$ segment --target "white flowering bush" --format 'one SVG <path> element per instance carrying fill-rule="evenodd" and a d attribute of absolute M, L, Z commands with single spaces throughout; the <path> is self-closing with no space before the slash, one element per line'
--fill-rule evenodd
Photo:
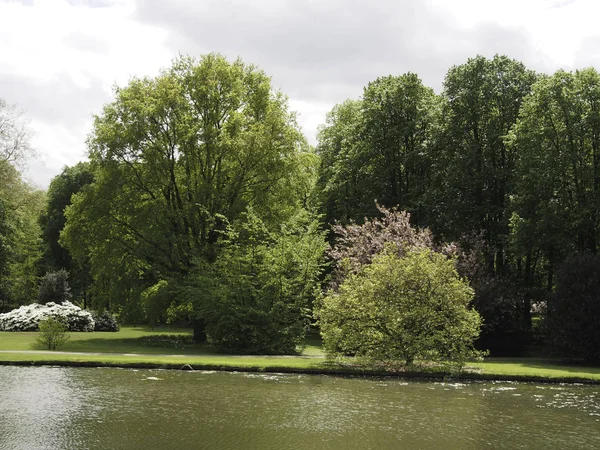
<path fill-rule="evenodd" d="M 44 304 L 32 304 L 23 306 L 4 314 L 0 314 L 0 331 L 37 331 L 40 321 L 53 317 L 64 321 L 68 326 L 68 331 L 94 331 L 95 323 L 91 313 L 67 301 L 60 304 L 52 302 Z"/>

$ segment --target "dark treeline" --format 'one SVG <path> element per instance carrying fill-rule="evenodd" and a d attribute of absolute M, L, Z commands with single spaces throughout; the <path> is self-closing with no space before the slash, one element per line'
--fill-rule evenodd
<path fill-rule="evenodd" d="M 318 284 L 327 285 L 326 236 L 330 245 L 337 245 L 333 225 L 359 224 L 381 216 L 382 207 L 409 212 L 412 226 L 430 229 L 437 244 L 455 242 L 469 263 L 463 273 L 475 291 L 474 305 L 484 320 L 479 346 L 497 352 L 520 353 L 533 344 L 543 344 L 549 328 L 565 308 L 563 291 L 581 299 L 595 298 L 593 281 L 576 293 L 569 291 L 567 269 L 596 272 L 600 199 L 600 74 L 594 69 L 542 75 L 505 56 L 474 58 L 448 71 L 440 95 L 424 85 L 416 73 L 381 77 L 368 84 L 361 95 L 335 106 L 320 129 L 316 150 L 307 145 L 282 94 L 274 91 L 266 74 L 238 60 L 232 64 L 219 55 L 207 55 L 198 60 L 182 57 L 155 79 L 137 79 L 115 91 L 115 99 L 97 116 L 88 143 L 90 161 L 67 168 L 53 180 L 45 197 L 23 182 L 7 156 L 0 163 L 0 309 L 5 310 L 35 300 L 35 279 L 48 271 L 68 269 L 75 300 L 87 306 L 119 312 L 123 321 L 156 323 L 185 320 L 194 324 L 197 339 L 208 335 L 215 344 L 231 351 L 293 352 L 310 320 Z M 573 327 L 582 330 L 586 314 Z"/>
<path fill-rule="evenodd" d="M 576 252 L 596 254 L 598 233 L 600 105 L 600 77 L 594 68 L 571 73 L 560 71 L 551 76 L 536 74 L 517 61 L 499 55 L 489 60 L 480 56 L 448 70 L 440 96 L 424 86 L 416 74 L 380 77 L 364 88 L 362 98 L 337 105 L 327 116 L 327 123 L 320 130 L 317 150 L 321 158 L 316 194 L 328 223 L 360 222 L 377 214 L 374 198 L 383 205 L 409 211 L 413 225 L 431 228 L 437 240 L 458 242 L 465 249 L 478 251 L 481 266 L 470 278 L 476 292 L 475 304 L 485 320 L 480 345 L 499 351 L 517 351 L 532 342 L 532 311 L 543 311 L 555 288 L 556 274 L 567 256 Z"/>

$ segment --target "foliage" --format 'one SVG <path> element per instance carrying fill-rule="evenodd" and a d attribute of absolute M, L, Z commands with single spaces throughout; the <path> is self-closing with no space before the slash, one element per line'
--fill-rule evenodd
<path fill-rule="evenodd" d="M 419 213 L 421 209 L 421 202 L 428 183 L 430 162 L 426 151 L 436 100 L 432 89 L 424 86 L 417 75 L 409 73 L 399 76 L 380 77 L 365 87 L 362 101 L 349 100 L 335 107 L 328 115 L 326 125 L 319 130 L 317 151 L 321 157 L 318 182 L 320 206 L 328 223 L 338 222 L 345 224 L 375 215 L 374 200 L 378 200 L 389 207 L 397 204 L 400 208 Z"/>
<path fill-rule="evenodd" d="M 143 314 L 148 323 L 152 326 L 162 323 L 167 323 L 168 319 L 167 312 L 173 300 L 175 293 L 173 289 L 170 289 L 169 284 L 167 280 L 161 280 L 151 286 L 142 292 L 140 297 Z"/>
<path fill-rule="evenodd" d="M 587 253 L 582 253 L 568 256 L 557 272 L 557 283 L 555 295 L 550 300 L 548 310 L 548 324 L 552 349 L 555 354 L 573 360 L 582 360 L 592 363 L 600 363 L 600 330 L 598 326 L 600 319 L 600 256 Z"/>
<path fill-rule="evenodd" d="M 61 319 L 67 324 L 70 331 L 83 331 L 88 332 L 94 330 L 94 321 L 91 313 L 85 311 L 69 302 L 65 302 L 61 305 L 51 302 L 44 305 L 40 304 L 30 304 L 0 315 L 0 331 L 37 331 L 39 322 L 48 318 L 53 317 Z"/>
<path fill-rule="evenodd" d="M 68 282 L 69 274 L 66 270 L 62 269 L 58 271 L 46 273 L 40 280 L 38 299 L 39 303 L 47 303 L 51 302 L 58 303 L 69 302 L 72 297 L 70 287 Z"/>
<path fill-rule="evenodd" d="M 480 233 L 472 233 L 463 236 L 457 246 L 456 268 L 460 276 L 468 280 L 475 293 L 473 305 L 483 319 L 483 324 L 480 336 L 476 344 L 478 348 L 489 350 L 491 355 L 519 355 L 529 341 L 531 316 L 530 311 L 530 301 L 534 293 L 532 289 L 527 290 L 516 276 L 509 274 L 496 274 L 490 271 L 486 263 L 485 253 L 487 248 L 487 243 Z"/>
<path fill-rule="evenodd" d="M 335 246 L 329 251 L 329 256 L 336 263 L 332 279 L 332 286 L 337 287 L 348 274 L 357 273 L 365 264 L 369 264 L 375 255 L 379 254 L 386 245 L 393 244 L 399 256 L 403 256 L 407 251 L 426 248 L 443 251 L 448 254 L 456 253 L 456 249 L 453 245 L 439 246 L 435 244 L 430 230 L 413 228 L 410 224 L 410 214 L 405 211 L 399 211 L 395 209 L 390 210 L 378 205 L 375 205 L 383 217 L 366 220 L 362 225 L 350 224 L 345 226 L 339 225 L 334 225 L 333 230 L 336 236 Z"/>
<path fill-rule="evenodd" d="M 17 169 L 8 162 L 0 159 L 0 311 L 6 311 L 17 305 L 30 303 L 36 299 L 37 276 L 41 254 L 40 230 L 37 219 L 43 207 L 44 201 L 44 193 L 35 189 L 23 181 Z"/>
<path fill-rule="evenodd" d="M 4 100 L 0 98 L 0 162 L 4 162 L 20 164 L 29 156 L 33 154 L 33 150 L 30 143 L 31 133 L 29 129 L 27 120 L 23 117 L 23 112 L 17 110 L 15 106 L 9 104 Z"/>
<path fill-rule="evenodd" d="M 512 192 L 517 151 L 512 147 L 507 146 L 504 139 L 517 119 L 521 103 L 531 90 L 537 76 L 521 63 L 504 56 L 497 56 L 491 59 L 480 56 L 470 59 L 464 64 L 452 67 L 446 75 L 440 113 L 433 144 L 434 180 L 429 195 L 430 216 L 434 232 L 441 233 L 448 239 L 458 240 L 464 233 L 483 232 L 487 247 L 485 257 L 491 269 L 502 273 L 506 257 L 504 248 L 509 231 L 508 226 L 510 215 L 507 211 L 508 201 Z"/>
<path fill-rule="evenodd" d="M 151 335 L 139 337 L 137 340 L 142 346 L 164 348 L 186 349 L 193 348 L 195 344 L 191 335 L 177 334 L 161 334 L 159 335 Z"/>
<path fill-rule="evenodd" d="M 55 350 L 67 342 L 70 338 L 67 333 L 68 329 L 68 325 L 61 318 L 49 317 L 39 322 L 39 335 L 36 337 L 39 344 L 51 350 Z"/>
<path fill-rule="evenodd" d="M 600 75 L 593 67 L 573 73 L 559 70 L 553 76 L 541 78 L 535 85 L 532 94 L 523 105 L 519 119 L 511 135 L 511 146 L 520 153 L 518 169 L 518 186 L 513 201 L 515 213 L 513 217 L 513 239 L 515 250 L 522 254 L 531 254 L 547 274 L 547 289 L 552 289 L 554 271 L 567 255 L 574 251 L 595 253 L 598 249 L 598 239 L 600 215 L 600 170 L 598 163 L 600 156 Z"/>
<path fill-rule="evenodd" d="M 417 359 L 434 360 L 447 358 L 461 362 L 477 353 L 472 346 L 479 333 L 481 324 L 479 314 L 468 306 L 474 294 L 466 281 L 460 279 L 454 267 L 454 262 L 445 256 L 427 249 L 409 250 L 401 257 L 394 246 L 388 246 L 383 252 L 375 256 L 370 264 L 363 266 L 361 270 L 349 276 L 341 285 L 338 292 L 330 291 L 323 300 L 319 312 L 321 331 L 327 353 L 334 355 L 355 355 L 377 360 L 387 360 L 400 359 L 409 364 Z"/>
<path fill-rule="evenodd" d="M 186 301 L 179 308 L 205 320 L 208 340 L 222 350 L 239 353 L 272 354 L 295 353 L 303 343 L 306 329 L 309 323 L 312 300 L 323 265 L 322 256 L 326 247 L 323 234 L 319 229 L 318 223 L 304 212 L 284 223 L 278 232 L 269 232 L 262 221 L 251 212 L 244 215 L 245 220 L 240 221 L 225 234 L 217 260 L 213 264 L 200 261 L 179 296 Z"/>
<path fill-rule="evenodd" d="M 93 280 L 94 301 L 110 309 L 137 303 L 142 292 L 162 280 L 181 281 L 187 277 L 197 260 L 212 264 L 217 257 L 217 240 L 228 224 L 234 223 L 248 208 L 252 208 L 270 230 L 276 229 L 306 203 L 313 181 L 316 162 L 301 133 L 283 95 L 272 89 L 269 78 L 261 71 L 238 60 L 230 63 L 222 55 L 210 54 L 198 59 L 180 57 L 156 78 L 133 79 L 128 86 L 116 89 L 115 98 L 96 119 L 88 144 L 90 163 L 95 180 L 75 194 L 66 212 L 67 222 L 59 240 L 79 262 L 89 261 Z"/>
<path fill-rule="evenodd" d="M 327 223 L 338 221 L 342 223 L 347 223 L 353 219 L 358 220 L 373 214 L 374 210 L 373 200 L 376 196 L 369 181 L 371 177 L 371 171 L 368 161 L 368 155 L 361 137 L 363 127 L 362 118 L 362 101 L 348 100 L 336 106 L 326 115 L 326 124 L 319 127 L 317 151 L 320 157 L 316 190 L 317 201 Z"/>
<path fill-rule="evenodd" d="M 44 250 L 43 264 L 48 272 L 64 269 L 70 273 L 72 286 L 76 296 L 86 300 L 86 290 L 90 282 L 89 265 L 86 260 L 79 262 L 73 260 L 68 250 L 59 243 L 60 234 L 66 223 L 65 210 L 71 203 L 71 197 L 93 181 L 93 176 L 88 162 L 81 162 L 71 167 L 65 167 L 61 173 L 53 178 L 47 192 L 47 205 L 40 217 L 39 221 L 42 231 Z"/>
<path fill-rule="evenodd" d="M 91 311 L 92 317 L 94 321 L 94 331 L 99 332 L 119 332 L 120 327 L 116 318 L 114 315 L 107 311 L 103 311 L 101 314 L 96 311 Z"/>

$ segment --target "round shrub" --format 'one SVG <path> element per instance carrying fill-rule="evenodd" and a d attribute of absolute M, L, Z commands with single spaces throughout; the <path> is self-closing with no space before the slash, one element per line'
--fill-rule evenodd
<path fill-rule="evenodd" d="M 470 305 L 474 293 L 467 282 L 459 277 L 454 267 L 454 262 L 443 255 L 430 250 L 410 251 L 403 257 L 398 256 L 396 249 L 388 248 L 382 253 L 374 257 L 372 263 L 364 266 L 359 272 L 350 276 L 340 285 L 339 292 L 331 291 L 323 300 L 319 313 L 321 330 L 326 351 L 332 355 L 356 355 L 375 360 L 402 360 L 409 364 L 418 359 L 423 360 L 450 359 L 459 362 L 478 354 L 473 347 L 473 342 L 479 335 L 481 324 L 480 316 Z"/>
<path fill-rule="evenodd" d="M 105 311 L 101 313 L 95 311 L 91 311 L 95 324 L 94 331 L 101 332 L 115 332 L 119 331 L 120 327 L 115 316 L 109 312 Z"/>
<path fill-rule="evenodd" d="M 67 301 L 60 304 L 51 302 L 44 304 L 32 304 L 23 306 L 4 314 L 0 314 L 0 331 L 37 331 L 39 328 L 39 322 L 52 317 L 62 320 L 67 324 L 69 331 L 81 331 L 85 332 L 94 331 L 95 323 L 92 314 Z"/>

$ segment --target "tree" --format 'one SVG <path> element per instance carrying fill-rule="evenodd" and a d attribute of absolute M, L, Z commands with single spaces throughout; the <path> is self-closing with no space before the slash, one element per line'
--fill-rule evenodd
<path fill-rule="evenodd" d="M 40 282 L 38 300 L 41 305 L 49 302 L 60 304 L 67 301 L 70 301 L 72 297 L 68 279 L 69 274 L 66 270 L 62 269 L 55 272 L 48 272 L 41 278 Z"/>
<path fill-rule="evenodd" d="M 311 320 L 312 302 L 323 268 L 323 254 L 326 248 L 324 236 L 317 221 L 304 211 L 284 223 L 278 231 L 269 231 L 258 217 L 250 211 L 236 225 L 227 231 L 220 242 L 219 258 L 211 264 L 201 260 L 186 281 L 185 287 L 177 292 L 180 301 L 185 300 L 177 309 L 200 316 L 204 319 L 209 342 L 226 351 L 241 353 L 268 354 L 296 353 L 303 344 L 306 330 Z"/>
<path fill-rule="evenodd" d="M 39 333 L 37 339 L 39 344 L 51 350 L 55 350 L 66 343 L 70 338 L 67 332 L 68 326 L 62 318 L 50 317 L 39 322 Z"/>
<path fill-rule="evenodd" d="M 473 348 L 473 342 L 478 336 L 481 324 L 479 314 L 468 306 L 474 294 L 466 281 L 459 277 L 454 267 L 454 262 L 443 255 L 427 249 L 407 252 L 404 257 L 399 256 L 395 247 L 388 247 L 385 251 L 375 256 L 371 264 L 365 265 L 361 271 L 350 276 L 342 283 L 338 292 L 330 291 L 324 299 L 319 311 L 321 331 L 328 354 L 351 354 L 377 360 L 404 360 L 408 365 L 419 359 L 434 360 L 445 358 L 461 361 L 476 354 Z"/>
<path fill-rule="evenodd" d="M 65 167 L 61 173 L 52 179 L 47 192 L 47 208 L 39 219 L 43 230 L 43 238 L 45 246 L 45 262 L 49 270 L 58 270 L 62 268 L 71 271 L 74 267 L 72 258 L 67 250 L 59 244 L 60 233 L 65 226 L 66 220 L 64 213 L 66 208 L 71 204 L 71 197 L 93 181 L 93 176 L 88 162 L 81 162 L 71 167 Z"/>
<path fill-rule="evenodd" d="M 46 271 L 56 271 L 64 268 L 69 274 L 75 295 L 84 299 L 84 308 L 87 300 L 87 289 L 92 280 L 89 271 L 89 264 L 87 260 L 79 262 L 73 260 L 69 251 L 59 243 L 60 235 L 66 223 L 65 210 L 71 203 L 71 197 L 93 181 L 93 176 L 88 162 L 81 162 L 73 166 L 64 168 L 62 173 L 53 178 L 47 192 L 47 205 L 40 217 L 39 222 L 42 229 L 42 236 L 44 248 L 43 264 Z"/>
<path fill-rule="evenodd" d="M 40 229 L 38 222 L 39 215 L 44 205 L 45 199 L 44 193 L 33 188 L 23 181 L 18 170 L 6 160 L 0 160 L 0 298 L 0 309 L 8 310 L 15 306 L 30 303 L 36 299 L 37 278 L 41 253 Z"/>
<path fill-rule="evenodd" d="M 528 264 L 546 275 L 546 288 L 552 291 L 554 274 L 561 261 L 573 251 L 597 253 L 598 248 L 600 193 L 600 75 L 594 68 L 571 73 L 560 70 L 550 77 L 543 78 L 535 84 L 532 95 L 524 102 L 519 120 L 513 130 L 510 138 L 511 148 L 519 153 L 518 182 L 513 200 L 514 214 L 512 218 L 513 243 L 516 251 L 531 258 L 533 262 Z"/>
<path fill-rule="evenodd" d="M 31 132 L 28 128 L 28 123 L 24 118 L 22 112 L 17 110 L 14 106 L 10 105 L 4 100 L 0 98 L 0 161 L 5 161 L 11 163 L 22 163 L 24 159 L 33 153 L 33 150 L 30 143 Z"/>
<path fill-rule="evenodd" d="M 327 114 L 326 124 L 320 127 L 318 135 L 318 144 L 317 151 L 320 157 L 320 161 L 316 191 L 319 206 L 326 223 L 339 222 L 345 224 L 353 220 L 358 220 L 376 213 L 373 200 L 377 195 L 370 181 L 373 169 L 370 163 L 367 148 L 361 137 L 363 126 L 361 101 L 347 100 L 341 104 L 337 105 Z"/>
<path fill-rule="evenodd" d="M 557 274 L 556 292 L 548 306 L 548 329 L 551 347 L 555 355 L 574 360 L 581 360 L 591 363 L 600 363 L 600 332 L 598 325 L 600 318 L 600 256 L 587 253 L 581 253 L 569 256 L 558 269 Z"/>
<path fill-rule="evenodd" d="M 363 100 L 364 139 L 367 143 L 374 167 L 373 176 L 370 182 L 376 185 L 376 199 L 384 205 L 408 211 L 420 218 L 423 196 L 428 188 L 431 162 L 427 153 L 426 144 L 430 137 L 433 114 L 437 106 L 436 97 L 432 89 L 423 85 L 421 80 L 415 73 L 409 73 L 399 76 L 390 76 L 378 78 L 364 89 Z"/>
<path fill-rule="evenodd" d="M 377 209 L 383 217 L 365 221 L 362 225 L 350 224 L 345 226 L 336 225 L 332 228 L 336 236 L 334 245 L 328 254 L 334 263 L 334 268 L 331 281 L 331 287 L 336 288 L 349 274 L 358 273 L 365 264 L 370 264 L 375 256 L 383 251 L 386 245 L 393 244 L 400 257 L 410 250 L 430 248 L 428 249 L 442 250 L 435 243 L 432 235 L 429 229 L 418 229 L 411 226 L 410 221 L 410 215 L 405 211 L 399 211 L 395 209 L 389 210 L 376 204 Z M 444 249 L 447 253 L 451 253 L 456 249 L 451 245 Z"/>
<path fill-rule="evenodd" d="M 378 215 L 373 203 L 376 199 L 388 207 L 397 206 L 403 209 L 420 214 L 422 197 L 428 183 L 430 162 L 426 152 L 426 147 L 436 103 L 433 89 L 424 86 L 416 74 L 408 73 L 403 75 L 378 78 L 365 87 L 361 101 L 348 101 L 334 107 L 327 117 L 327 124 L 320 129 L 317 151 L 322 157 L 318 186 L 322 208 L 329 223 L 333 223 L 334 219 L 343 224 Z"/>
<path fill-rule="evenodd" d="M 251 208 L 269 230 L 274 230 L 304 206 L 313 182 L 315 160 L 296 124 L 294 115 L 288 111 L 286 97 L 271 88 L 270 80 L 263 72 L 238 60 L 230 64 L 222 55 L 209 54 L 197 61 L 183 56 L 156 78 L 133 79 L 127 87 L 115 90 L 115 98 L 96 119 L 88 145 L 94 181 L 72 197 L 72 204 L 66 211 L 67 222 L 59 241 L 68 248 L 73 257 L 81 261 L 89 258 L 96 300 L 105 304 L 136 303 L 144 290 L 162 280 L 183 280 L 189 275 L 197 260 L 212 264 L 219 258 L 217 240 L 225 230 Z"/>
<path fill-rule="evenodd" d="M 521 104 L 530 91 L 537 76 L 521 63 L 503 56 L 496 56 L 491 59 L 479 56 L 450 69 L 445 78 L 441 109 L 432 149 L 434 180 L 427 203 L 432 207 L 430 225 L 436 234 L 442 234 L 446 239 L 459 240 L 465 233 L 483 233 L 487 248 L 484 253 L 489 272 L 502 274 L 511 262 L 507 250 L 510 213 L 508 209 L 509 199 L 513 191 L 517 153 L 514 147 L 507 146 L 504 139 L 517 119 Z"/>

